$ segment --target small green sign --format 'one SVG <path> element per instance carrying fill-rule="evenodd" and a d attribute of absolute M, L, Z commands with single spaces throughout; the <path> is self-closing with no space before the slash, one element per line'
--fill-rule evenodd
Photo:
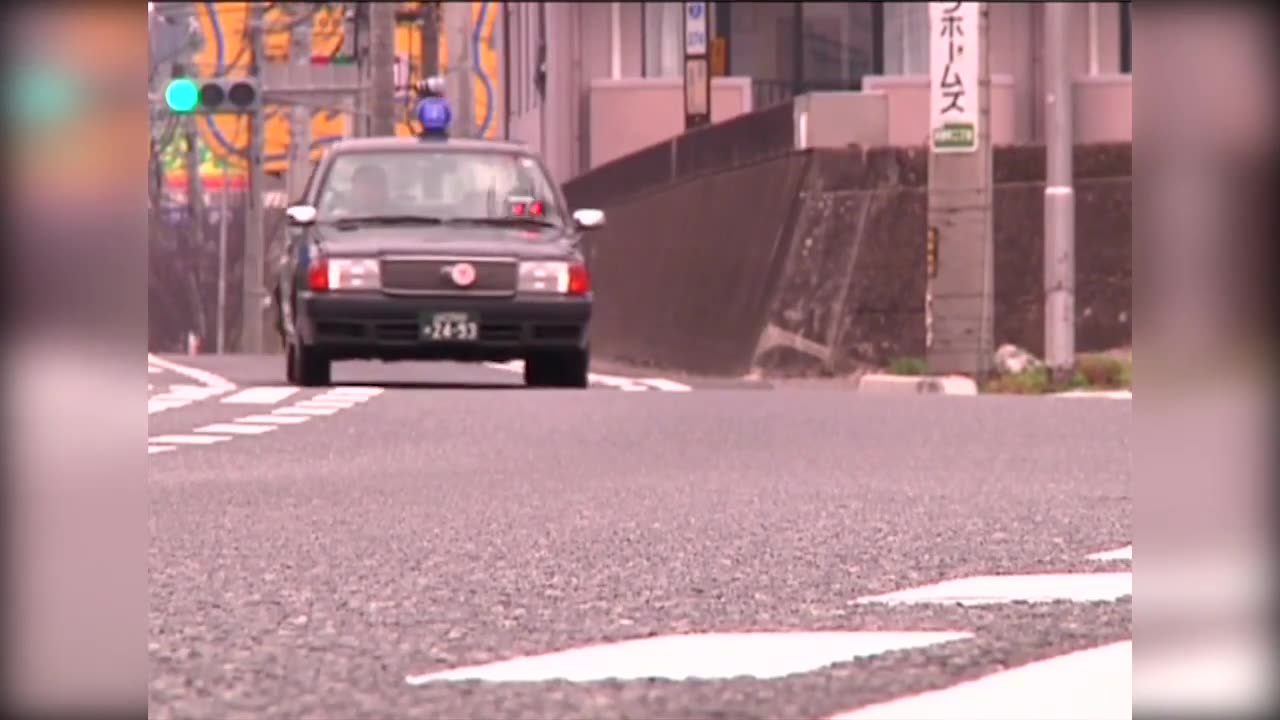
<path fill-rule="evenodd" d="M 948 123 L 934 129 L 933 137 L 934 147 L 942 149 L 976 149 L 976 131 L 974 125 L 970 123 Z"/>

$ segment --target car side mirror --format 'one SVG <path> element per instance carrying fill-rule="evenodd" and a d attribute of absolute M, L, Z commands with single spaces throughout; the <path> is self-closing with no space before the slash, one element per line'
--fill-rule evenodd
<path fill-rule="evenodd" d="M 579 229 L 586 230 L 596 229 L 605 226 L 606 217 L 603 210 L 595 209 L 580 209 L 573 212 L 572 218 Z"/>
<path fill-rule="evenodd" d="M 297 226 L 302 226 L 309 225 L 314 223 L 317 215 L 317 211 L 315 207 L 307 205 L 294 205 L 286 209 L 286 215 L 290 224 Z"/>

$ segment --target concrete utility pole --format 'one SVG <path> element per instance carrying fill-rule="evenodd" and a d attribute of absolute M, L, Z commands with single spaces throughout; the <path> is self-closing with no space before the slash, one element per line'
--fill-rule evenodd
<path fill-rule="evenodd" d="M 201 254 L 204 250 L 206 216 L 201 175 L 198 135 L 195 116 L 189 116 L 183 119 L 186 145 L 185 161 L 187 176 L 188 203 L 191 219 L 191 238 L 193 251 Z M 204 304 L 199 301 L 198 293 L 195 293 L 197 302 L 193 308 L 195 315 L 193 319 L 195 324 L 194 332 L 203 337 L 207 328 Z"/>
<path fill-rule="evenodd" d="M 265 345 L 264 329 L 265 269 L 265 250 L 263 200 L 265 189 L 263 166 L 265 137 L 263 112 L 259 110 L 250 114 L 250 132 L 248 162 L 249 183 L 245 199 L 245 212 L 246 222 L 243 258 L 243 301 L 240 351 L 244 353 L 261 353 Z M 265 55 L 263 25 L 263 3 L 252 1 L 248 21 L 251 47 L 250 74 L 260 79 Z"/>
<path fill-rule="evenodd" d="M 448 64 L 444 71 L 446 75 L 446 92 L 453 115 L 451 133 L 459 137 L 472 137 L 476 135 L 476 123 L 474 113 L 474 86 L 472 72 L 474 62 L 471 53 L 472 16 L 470 3 L 441 3 L 441 10 L 444 14 L 444 28 L 448 58 Z"/>
<path fill-rule="evenodd" d="M 386 136 L 395 134 L 397 116 L 395 98 L 395 35 L 396 23 L 395 16 L 396 4 L 388 2 L 374 2 L 369 4 L 370 22 L 369 43 L 370 83 L 370 95 L 368 107 L 370 114 L 370 134 L 374 136 Z"/>
<path fill-rule="evenodd" d="M 1061 2 L 1049 2 L 1044 5 L 1045 57 L 1046 178 L 1044 205 L 1045 361 L 1055 379 L 1065 381 L 1073 372 L 1075 356 L 1075 289 L 1073 155 L 1074 138 L 1072 119 L 1073 90 L 1069 62 L 1067 35 L 1069 6 Z"/>
<path fill-rule="evenodd" d="M 932 337 L 925 355 L 930 372 L 966 374 L 981 379 L 989 374 L 993 361 L 994 315 L 992 193 L 993 160 L 990 137 L 988 15 L 987 2 L 930 3 L 930 145 L 928 185 L 928 227 L 936 240 L 937 258 L 929 284 Z"/>
<path fill-rule="evenodd" d="M 291 108 L 289 154 L 287 169 L 287 196 L 290 202 L 300 198 L 310 171 L 310 156 L 312 112 L 306 105 L 298 104 Z M 289 61 L 292 65 L 309 68 L 312 51 L 312 22 L 297 22 L 291 26 Z M 298 2 L 291 5 L 292 15 L 296 18 L 301 18 L 311 12 L 310 4 Z"/>

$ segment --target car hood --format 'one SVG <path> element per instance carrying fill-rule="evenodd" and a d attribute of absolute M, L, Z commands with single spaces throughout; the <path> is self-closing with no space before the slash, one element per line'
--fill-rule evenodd
<path fill-rule="evenodd" d="M 561 229 L 508 228 L 460 225 L 406 225 L 402 226 L 368 226 L 345 230 L 330 226 L 315 227 L 316 236 L 326 252 L 335 255 L 355 255 L 428 254 L 515 257 L 525 259 L 560 258 L 577 254 L 576 242 Z"/>

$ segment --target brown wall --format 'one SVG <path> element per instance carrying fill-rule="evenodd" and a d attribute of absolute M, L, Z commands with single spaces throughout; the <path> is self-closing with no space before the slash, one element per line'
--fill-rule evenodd
<path fill-rule="evenodd" d="M 610 223 L 591 240 L 599 310 L 593 330 L 593 346 L 599 356 L 698 373 L 736 375 L 758 366 L 777 373 L 840 372 L 861 364 L 884 365 L 896 357 L 924 355 L 924 253 L 927 156 L 919 149 L 893 148 L 760 152 L 733 162 L 731 152 L 721 147 L 722 171 L 682 158 L 678 142 L 631 156 L 570 182 L 566 190 L 574 207 L 604 207 Z M 1131 224 L 1129 145 L 1095 145 L 1076 149 L 1077 215 L 1077 347 L 1083 351 L 1105 349 L 1130 342 Z M 1043 352 L 1042 266 L 1044 150 L 1040 147 L 1011 147 L 995 151 L 996 340 Z M 737 123 L 745 135 L 753 121 L 748 115 Z M 717 132 L 706 138 L 707 154 Z"/>

